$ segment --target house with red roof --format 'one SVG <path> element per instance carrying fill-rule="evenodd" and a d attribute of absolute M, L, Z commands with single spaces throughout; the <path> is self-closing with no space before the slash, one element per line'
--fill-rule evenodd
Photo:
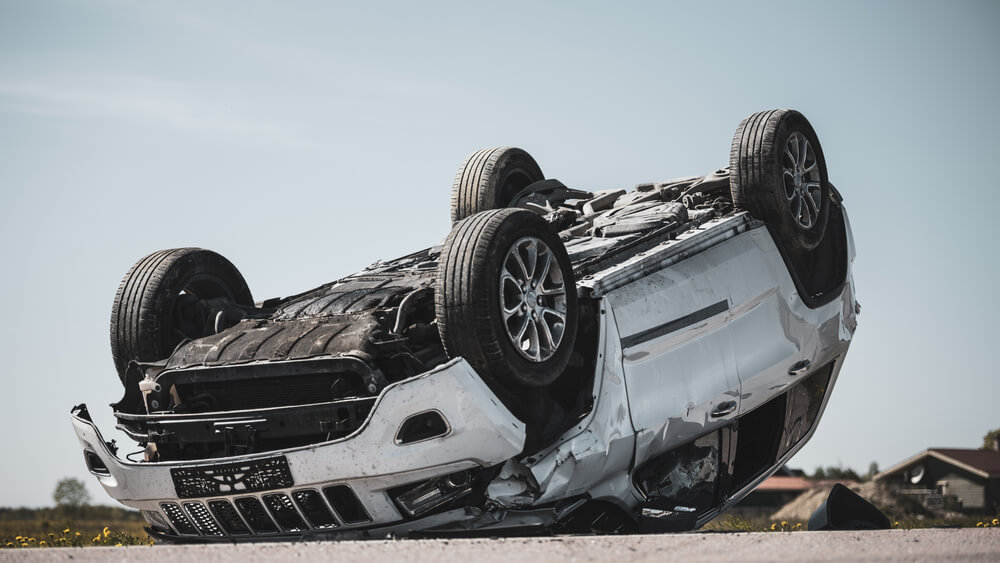
<path fill-rule="evenodd" d="M 802 494 L 814 488 L 817 484 L 804 476 L 803 472 L 799 470 L 792 470 L 783 466 L 778 472 L 764 481 L 737 504 L 729 509 L 728 513 L 751 518 L 765 516 L 776 511 Z"/>
<path fill-rule="evenodd" d="M 874 476 L 874 481 L 881 483 L 894 492 L 910 496 L 930 509 L 945 509 L 994 514 L 1000 513 L 1000 451 L 950 448 L 930 448 L 898 463 Z"/>

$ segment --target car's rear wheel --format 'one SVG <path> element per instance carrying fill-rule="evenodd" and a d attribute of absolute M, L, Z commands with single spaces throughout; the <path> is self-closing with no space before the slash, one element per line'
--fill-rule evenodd
<path fill-rule="evenodd" d="M 206 336 L 218 328 L 219 318 L 206 318 L 205 300 L 224 300 L 239 305 L 253 307 L 253 300 L 248 285 L 236 267 L 224 257 L 212 251 L 198 248 L 179 248 L 155 252 L 139 260 L 126 274 L 117 291 L 112 309 L 110 331 L 112 355 L 120 378 L 124 381 L 126 369 L 131 361 L 147 362 L 165 359 L 181 341 Z"/>
<path fill-rule="evenodd" d="M 512 147 L 499 147 L 476 151 L 465 160 L 457 173 L 453 184 L 451 200 L 451 217 L 453 223 L 482 211 L 504 208 L 510 204 L 516 194 L 532 183 L 544 180 L 544 175 L 535 160 L 524 150 Z"/>
<path fill-rule="evenodd" d="M 445 349 L 450 357 L 464 357 L 478 372 L 498 383 L 537 387 L 551 384 L 566 368 L 575 342 L 578 312 L 576 290 L 571 264 L 561 241 L 542 218 L 529 210 L 501 209 L 478 213 L 457 223 L 445 241 L 439 263 L 435 299 L 437 323 Z"/>
<path fill-rule="evenodd" d="M 830 189 L 824 157 L 816 134 L 806 118 L 797 111 L 784 109 L 754 113 L 741 122 L 732 141 L 730 164 L 730 183 L 734 204 L 771 225 L 785 244 L 789 245 L 791 250 L 810 250 L 816 247 L 824 235 L 830 206 Z"/>

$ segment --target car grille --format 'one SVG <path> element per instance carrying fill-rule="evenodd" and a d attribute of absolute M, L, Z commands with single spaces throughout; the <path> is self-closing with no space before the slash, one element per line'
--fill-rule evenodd
<path fill-rule="evenodd" d="M 372 521 L 370 516 L 351 489 L 346 485 L 336 485 L 323 488 L 324 494 L 331 505 L 337 507 L 338 514 L 343 518 L 345 524 L 362 524 Z"/>
<path fill-rule="evenodd" d="M 186 511 L 193 521 L 195 525 L 202 534 L 207 535 L 220 536 L 224 535 L 221 529 L 211 516 L 208 509 L 203 504 L 196 502 L 185 502 L 183 505 Z"/>
<path fill-rule="evenodd" d="M 164 503 L 160 505 L 164 515 L 166 515 L 174 529 L 181 535 L 199 535 L 198 531 L 192 524 L 186 515 L 176 503 Z"/>
<path fill-rule="evenodd" d="M 230 535 L 246 535 L 250 534 L 250 529 L 230 502 L 223 500 L 217 500 L 208 502 L 210 510 L 215 518 L 226 532 Z"/>
<path fill-rule="evenodd" d="M 299 489 L 291 491 L 269 493 L 259 496 L 244 496 L 233 499 L 213 499 L 206 501 L 166 502 L 160 503 L 160 509 L 170 523 L 175 533 L 182 536 L 233 537 L 287 533 L 300 533 L 309 530 L 324 530 L 362 525 L 373 521 L 353 490 L 348 485 L 332 485 L 324 488 L 322 494 L 316 489 Z"/>
<path fill-rule="evenodd" d="M 303 531 L 306 527 L 302 518 L 292 503 L 291 499 L 286 494 L 268 494 L 263 497 L 266 506 L 271 514 L 283 530 L 291 532 L 298 532 Z"/>
<path fill-rule="evenodd" d="M 297 505 L 313 527 L 319 529 L 325 529 L 334 528 L 338 525 L 332 514 L 319 494 L 313 490 L 300 490 L 294 492 L 292 495 Z M 346 523 L 351 523 L 347 517 L 344 517 Z"/>
<path fill-rule="evenodd" d="M 278 528 L 265 509 L 259 499 L 253 497 L 237 498 L 235 502 L 239 512 L 251 527 L 255 533 L 265 534 L 278 532 Z"/>

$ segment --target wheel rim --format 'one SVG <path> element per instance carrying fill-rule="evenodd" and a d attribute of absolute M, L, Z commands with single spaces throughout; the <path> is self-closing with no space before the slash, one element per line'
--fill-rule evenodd
<path fill-rule="evenodd" d="M 502 263 L 500 278 L 500 301 L 505 331 L 509 340 L 523 357 L 533 362 L 544 362 L 554 355 L 563 339 L 565 329 L 567 310 L 566 287 L 562 272 L 552 250 L 540 239 L 528 236 L 518 239 L 508 250 Z"/>
<path fill-rule="evenodd" d="M 784 188 L 788 210 L 798 226 L 804 229 L 810 229 L 815 225 L 819 216 L 822 203 L 822 191 L 819 165 L 814 151 L 806 136 L 796 130 L 791 134 L 786 142 L 782 159 Z"/>

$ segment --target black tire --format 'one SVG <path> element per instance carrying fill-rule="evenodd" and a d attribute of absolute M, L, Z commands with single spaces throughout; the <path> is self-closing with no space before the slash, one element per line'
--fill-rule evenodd
<path fill-rule="evenodd" d="M 795 110 L 781 109 L 755 113 L 741 122 L 733 137 L 730 161 L 730 186 L 735 206 L 770 224 L 790 250 L 808 251 L 816 247 L 824 235 L 831 202 L 830 189 L 824 157 L 816 134 L 806 118 Z M 797 152 L 804 139 L 808 151 Z"/>
<path fill-rule="evenodd" d="M 111 347 L 116 369 L 123 383 L 127 366 L 132 361 L 146 362 L 166 359 L 183 339 L 207 336 L 189 325 L 179 326 L 178 317 L 180 307 L 175 308 L 182 293 L 200 300 L 222 298 L 243 306 L 253 306 L 253 299 L 247 283 L 236 267 L 224 257 L 212 251 L 198 248 L 179 248 L 155 252 L 139 260 L 126 274 L 117 291 L 112 309 L 110 328 Z M 190 303 L 192 297 L 185 297 L 183 302 Z"/>
<path fill-rule="evenodd" d="M 479 212 L 507 207 L 517 193 L 534 182 L 544 180 L 544 175 L 535 160 L 524 150 L 510 146 L 479 150 L 465 160 L 457 173 L 453 184 L 451 200 L 451 218 L 453 223 Z"/>
<path fill-rule="evenodd" d="M 463 357 L 485 378 L 504 385 L 539 387 L 552 383 L 566 368 L 575 343 L 578 313 L 576 290 L 572 267 L 562 242 L 543 219 L 531 211 L 519 209 L 502 209 L 478 213 L 457 223 L 444 243 L 438 267 L 435 300 L 437 325 L 446 351 L 450 357 Z M 530 274 L 524 268 L 518 276 L 523 283 L 518 289 L 518 278 L 503 273 L 533 261 L 529 255 L 533 246 L 536 257 Z M 550 268 L 539 273 L 538 266 L 543 258 Z M 504 307 L 516 312 L 505 319 Z"/>

